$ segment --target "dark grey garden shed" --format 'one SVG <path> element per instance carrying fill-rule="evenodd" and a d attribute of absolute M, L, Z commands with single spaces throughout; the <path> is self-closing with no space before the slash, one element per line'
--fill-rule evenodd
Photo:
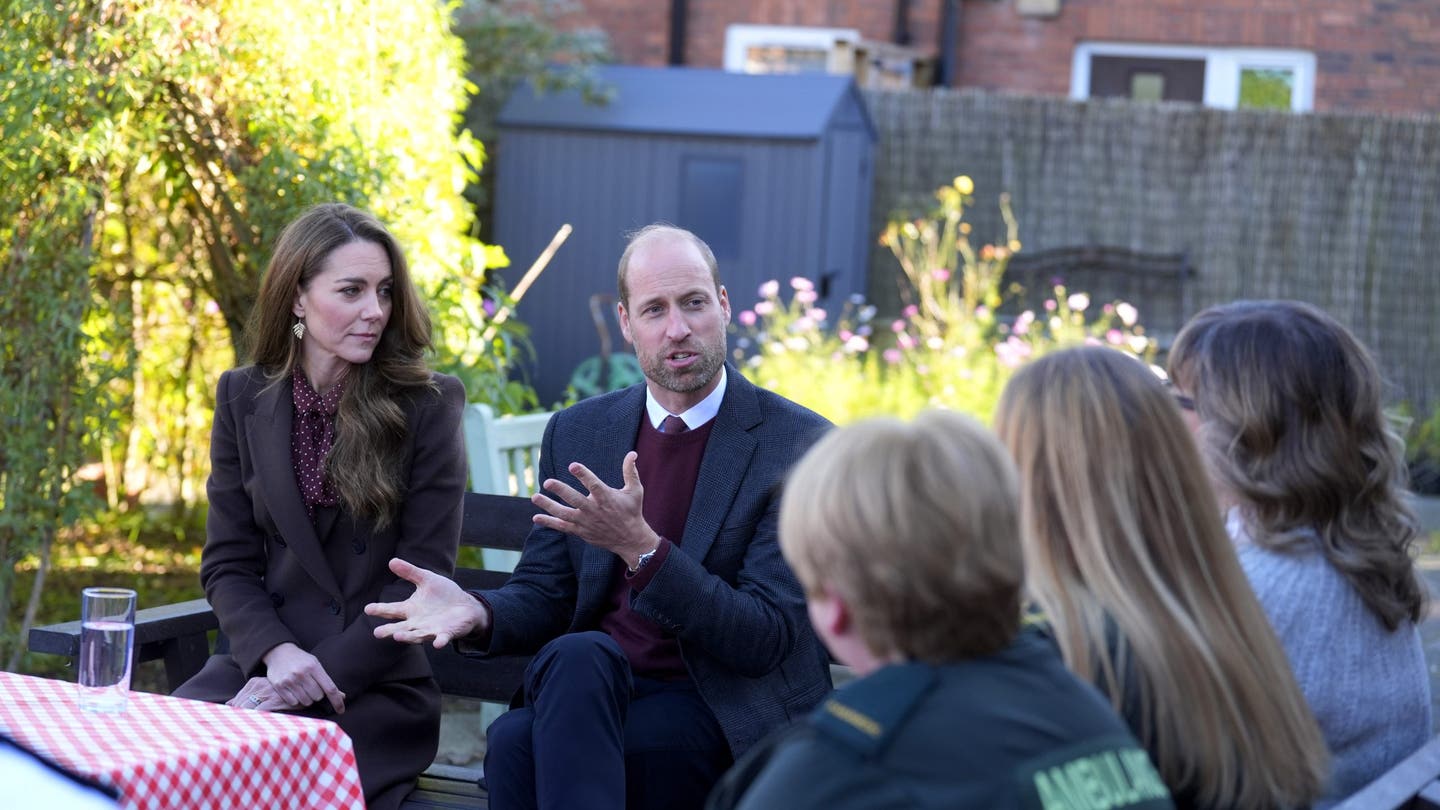
<path fill-rule="evenodd" d="M 573 225 L 572 234 L 521 302 L 517 313 L 531 328 L 537 359 L 529 374 L 544 404 L 558 400 L 580 364 L 600 353 L 600 337 L 591 310 L 591 296 L 609 296 L 600 302 L 616 353 L 626 351 L 613 314 L 616 266 L 628 232 L 661 219 L 693 230 L 713 248 L 735 313 L 754 305 L 762 282 L 802 276 L 814 281 L 823 305 L 836 313 L 851 294 L 864 293 L 875 131 L 858 90 L 848 77 L 818 74 L 750 75 L 713 70 L 616 66 L 599 69 L 600 79 L 614 91 L 604 107 L 585 103 L 575 92 L 536 95 L 525 85 L 510 98 L 500 114 L 495 193 L 495 237 L 516 264 L 506 275 L 511 286 L 564 222 Z"/>

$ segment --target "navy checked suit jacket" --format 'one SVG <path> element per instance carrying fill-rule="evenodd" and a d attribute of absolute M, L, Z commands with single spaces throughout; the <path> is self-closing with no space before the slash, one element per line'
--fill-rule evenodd
<path fill-rule="evenodd" d="M 804 716 L 831 690 L 827 656 L 809 624 L 802 590 L 782 557 L 777 540 L 779 486 L 787 470 L 830 425 L 823 417 L 745 380 L 732 365 L 727 372 L 727 388 L 703 456 L 691 508 L 680 543 L 633 602 L 634 609 L 677 637 L 686 667 L 723 730 L 735 758 L 774 728 Z M 597 629 L 616 567 L 623 564 L 616 555 L 556 531 L 537 526 L 527 539 L 520 562 L 504 588 L 482 592 L 493 611 L 492 636 L 485 654 L 531 653 L 562 633 Z M 622 487 L 622 458 L 632 450 L 645 409 L 644 383 L 581 402 L 554 415 L 544 431 L 539 479 L 555 478 L 585 490 L 566 468 L 574 460 L 583 463 L 611 487 Z"/>

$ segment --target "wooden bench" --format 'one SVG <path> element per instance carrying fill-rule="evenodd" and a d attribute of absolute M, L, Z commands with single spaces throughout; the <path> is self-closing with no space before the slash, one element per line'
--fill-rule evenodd
<path fill-rule="evenodd" d="M 170 691 L 199 671 L 211 652 L 210 633 L 219 629 L 217 620 L 204 598 L 186 602 L 139 610 L 136 616 L 136 663 L 162 659 Z M 507 704 L 520 684 L 528 656 L 508 656 L 480 661 L 463 658 L 450 649 L 437 650 L 426 644 L 435 676 L 444 694 Z M 539 510 L 525 497 L 467 492 L 465 497 L 460 547 L 520 551 L 531 528 L 531 516 Z M 486 808 L 485 792 L 475 784 L 473 770 L 438 765 L 427 771 L 402 808 Z M 31 651 L 78 658 L 81 623 L 75 621 L 31 629 L 28 644 Z M 509 578 L 509 572 L 459 567 L 454 578 L 463 588 L 496 589 Z"/>
<path fill-rule="evenodd" d="M 1418 750 L 1333 809 L 1338 810 L 1440 810 L 1440 736 L 1436 736 Z"/>
<path fill-rule="evenodd" d="M 1005 280 L 1019 285 L 1024 291 L 1001 308 L 1013 316 L 1027 307 L 1041 316 L 1044 299 L 1053 297 L 1055 281 L 1063 283 L 1069 293 L 1087 293 L 1096 307 L 1117 300 L 1123 300 L 1137 307 L 1145 330 L 1165 348 L 1192 313 L 1189 281 L 1196 274 L 1185 253 L 1151 253 L 1104 245 L 1084 245 L 1015 254 L 1007 266 Z"/>
<path fill-rule="evenodd" d="M 491 406 L 474 402 L 465 407 L 463 422 L 471 491 L 528 496 L 538 490 L 540 482 L 536 480 L 543 432 L 553 413 L 497 416 Z"/>

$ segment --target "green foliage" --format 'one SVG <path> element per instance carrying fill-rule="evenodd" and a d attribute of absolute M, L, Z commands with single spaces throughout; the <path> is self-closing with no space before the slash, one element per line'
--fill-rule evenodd
<path fill-rule="evenodd" d="M 208 432 L 215 377 L 244 356 L 244 327 L 271 247 L 281 228 L 312 203 L 338 199 L 371 209 L 397 233 L 435 316 L 438 368 L 462 373 L 473 392 L 494 399 L 504 411 L 533 404 L 533 393 L 508 381 L 508 364 L 523 345 L 523 326 L 513 319 L 481 341 L 487 300 L 504 300 L 486 272 L 507 262 L 501 249 L 479 242 L 473 209 L 463 194 L 484 161 L 482 145 L 459 127 L 467 103 L 464 44 L 450 32 L 451 6 L 441 1 L 379 0 L 363 4 L 317 4 L 272 0 L 58 0 L 0 0 L 6 24 L 0 31 L 0 185 L 0 244 L 4 244 L 3 373 L 4 466 L 0 468 L 0 610 L 15 615 L 9 589 L 13 564 L 35 553 L 43 573 L 56 529 L 94 515 L 103 493 L 112 508 L 129 509 L 143 495 L 187 505 L 197 498 L 208 467 Z M 89 462 L 104 471 L 99 488 L 78 483 L 74 473 Z"/>
<path fill-rule="evenodd" d="M 24 614 L 15 609 L 26 591 L 16 587 L 14 563 L 28 554 L 48 558 L 58 527 L 94 514 L 101 502 L 74 477 L 82 459 L 95 449 L 90 437 L 109 427 L 114 406 L 105 387 L 117 369 L 106 358 L 87 355 L 87 342 L 105 337 L 104 324 L 94 317 L 99 301 L 88 274 L 100 200 L 98 188 L 113 134 L 104 124 L 106 71 L 102 62 L 92 71 L 80 59 L 94 43 L 77 33 L 78 22 L 53 8 L 7 2 L 2 6 L 7 25 L 0 34 L 0 143 L 0 180 L 7 192 L 0 196 L 0 238 L 5 294 L 0 297 L 0 504 L 0 607 L 5 610 L 0 628 L 0 652 L 12 666 L 27 616 L 38 607 L 39 587 L 32 588 Z M 15 25 L 30 24 L 33 36 L 16 37 Z"/>
<path fill-rule="evenodd" d="M 587 100 L 598 102 L 608 99 L 610 91 L 599 82 L 591 67 L 610 59 L 607 35 L 598 30 L 560 24 L 566 16 L 581 10 L 576 0 L 462 0 L 455 11 L 455 33 L 464 41 L 468 56 L 467 78 L 474 91 L 464 119 L 465 126 L 484 143 L 495 143 L 497 114 L 518 83 L 528 80 L 537 92 L 550 92 L 577 88 Z M 483 212 L 489 209 L 486 183 L 470 186 L 469 195 Z"/>
<path fill-rule="evenodd" d="M 1392 426 L 1404 441 L 1411 488 L 1417 493 L 1440 497 L 1440 407 L 1435 408 L 1427 418 L 1420 420 L 1414 417 L 1412 404 L 1403 402 L 1394 408 L 1386 411 Z"/>
<path fill-rule="evenodd" d="M 1089 296 L 1056 286 L 1042 314 L 1027 310 L 1012 319 L 1000 316 L 1004 271 L 1011 255 L 1021 247 L 1006 198 L 1000 198 L 1008 236 L 1003 244 L 973 248 L 963 214 L 974 188 L 969 178 L 961 176 L 936 192 L 938 207 L 927 217 L 892 222 L 880 240 L 892 250 L 907 280 L 907 305 L 901 315 L 880 328 L 876 310 L 857 297 L 848 303 L 830 329 L 830 314 L 814 306 L 817 295 L 808 279 L 792 278 L 790 302 L 782 302 L 779 283 L 770 281 L 760 287 L 761 302 L 738 315 L 742 334 L 736 341 L 737 360 L 749 378 L 841 423 L 873 415 L 911 416 L 927 407 L 947 407 L 988 420 L 1009 377 L 1023 362 L 1058 348 L 1086 343 L 1109 345 L 1146 360 L 1153 354 L 1153 343 L 1143 335 L 1134 306 L 1117 301 L 1092 311 Z"/>

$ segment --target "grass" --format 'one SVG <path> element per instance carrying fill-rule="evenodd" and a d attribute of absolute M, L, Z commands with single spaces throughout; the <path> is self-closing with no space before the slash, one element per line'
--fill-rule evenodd
<path fill-rule="evenodd" d="M 79 594 L 84 587 L 103 586 L 131 588 L 137 592 L 137 608 L 146 608 L 202 597 L 198 573 L 202 540 L 203 531 L 193 526 L 178 526 L 113 518 L 57 540 L 34 623 L 38 626 L 79 619 Z M 64 658 L 27 652 L 20 658 L 19 672 L 74 681 L 73 667 Z M 11 620 L 17 627 L 38 566 L 38 559 L 27 559 L 17 565 L 15 586 L 16 602 Z M 133 680 L 133 687 L 144 691 L 164 691 L 163 665 L 156 661 L 139 666 Z"/>

